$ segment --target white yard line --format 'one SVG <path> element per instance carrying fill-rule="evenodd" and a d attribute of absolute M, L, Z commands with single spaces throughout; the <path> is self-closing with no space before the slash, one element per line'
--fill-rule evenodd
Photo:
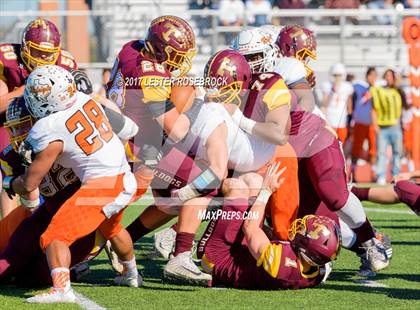
<path fill-rule="evenodd" d="M 382 283 L 380 283 L 376 281 L 372 280 L 363 279 L 361 280 L 356 280 L 353 282 L 360 284 L 361 284 L 366 287 L 380 288 L 384 288 L 388 287 L 388 286 Z"/>
<path fill-rule="evenodd" d="M 105 310 L 107 309 L 103 307 L 79 293 L 75 291 L 76 299 L 77 297 L 76 302 L 82 309 L 91 310 Z"/>
<path fill-rule="evenodd" d="M 370 212 L 385 213 L 402 214 L 406 214 L 415 215 L 415 213 L 413 211 L 409 210 L 399 210 L 391 209 L 373 208 L 363 208 L 367 211 Z"/>

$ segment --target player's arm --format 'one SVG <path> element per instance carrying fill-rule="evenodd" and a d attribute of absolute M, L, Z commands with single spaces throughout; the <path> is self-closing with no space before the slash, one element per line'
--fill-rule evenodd
<path fill-rule="evenodd" d="M 43 150 L 36 154 L 35 158 L 29 166 L 25 173 L 11 181 L 10 188 L 16 193 L 20 195 L 25 195 L 30 193 L 36 190 L 44 177 L 48 172 L 57 158 L 63 151 L 63 141 L 53 141 Z"/>
<path fill-rule="evenodd" d="M 182 140 L 188 132 L 190 127 L 190 119 L 184 114 L 180 114 L 173 103 L 170 98 L 171 90 L 170 82 L 166 77 L 152 75 L 143 77 L 142 76 L 140 84 L 144 102 L 148 108 L 152 116 L 163 129 L 170 139 L 171 139 L 175 142 Z"/>
<path fill-rule="evenodd" d="M 308 112 L 312 112 L 315 108 L 316 102 L 311 86 L 305 79 L 296 82 L 289 85 L 288 84 L 289 89 L 293 90 L 294 94 L 296 95 L 298 104 L 306 111 Z"/>
<path fill-rule="evenodd" d="M 183 202 L 200 196 L 205 196 L 221 186 L 221 181 L 227 176 L 228 152 L 228 148 L 226 140 L 227 134 L 227 127 L 224 122 L 217 127 L 215 129 L 209 136 L 206 143 L 206 148 L 209 167 L 205 170 L 190 183 L 176 191 L 175 192 L 177 197 Z"/>
<path fill-rule="evenodd" d="M 284 178 L 279 179 L 286 169 L 286 167 L 279 170 L 280 163 L 270 166 L 263 181 L 263 184 L 260 192 L 255 202 L 248 212 L 256 216 L 245 220 L 242 228 L 248 245 L 249 250 L 257 262 L 270 242 L 269 239 L 262 229 L 265 213 L 265 208 L 268 200 L 271 195 L 271 193 L 278 189 L 284 181 Z"/>

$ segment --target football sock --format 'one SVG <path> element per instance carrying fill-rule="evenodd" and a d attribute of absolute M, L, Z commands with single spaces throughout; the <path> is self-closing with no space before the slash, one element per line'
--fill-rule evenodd
<path fill-rule="evenodd" d="M 361 201 L 369 200 L 368 197 L 369 192 L 370 188 L 361 188 L 353 187 L 351 191 L 351 192 L 357 196 L 357 198 Z"/>
<path fill-rule="evenodd" d="M 342 246 L 348 250 L 349 250 L 357 254 L 362 254 L 365 252 L 357 238 L 356 234 L 355 233 L 345 222 L 340 219 L 339 219 L 341 234 L 342 232 Z"/>
<path fill-rule="evenodd" d="M 370 223 L 367 219 L 365 212 L 361 203 L 359 199 L 351 192 L 345 205 L 340 210 L 336 211 L 337 215 L 355 232 L 360 242 L 364 242 L 374 237 L 375 235 L 373 228 Z"/>
<path fill-rule="evenodd" d="M 66 292 L 67 291 L 71 288 L 70 277 L 70 272 L 68 268 L 60 267 L 51 270 L 51 276 L 53 284 L 53 288 L 62 292 Z"/>
<path fill-rule="evenodd" d="M 133 259 L 127 261 L 123 261 L 119 260 L 119 262 L 123 265 L 124 269 L 123 273 L 129 275 L 134 275 L 138 274 L 138 272 L 135 257 L 133 257 Z"/>
<path fill-rule="evenodd" d="M 178 232 L 176 238 L 176 243 L 175 247 L 174 256 L 176 256 L 184 252 L 191 251 L 195 235 L 196 234 L 190 233 Z"/>
<path fill-rule="evenodd" d="M 153 230 L 146 227 L 145 227 L 140 218 L 138 218 L 134 220 L 126 229 L 130 235 L 132 240 L 133 240 L 133 244 L 135 242 Z"/>

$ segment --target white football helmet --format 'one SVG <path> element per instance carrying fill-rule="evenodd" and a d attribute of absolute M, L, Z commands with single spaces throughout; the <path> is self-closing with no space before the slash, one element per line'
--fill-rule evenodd
<path fill-rule="evenodd" d="M 63 68 L 55 65 L 45 65 L 36 68 L 32 71 L 27 80 L 24 93 L 24 97 L 26 105 L 31 114 L 36 118 L 42 118 L 52 113 L 64 110 L 72 106 L 76 100 L 76 86 L 72 74 Z"/>
<path fill-rule="evenodd" d="M 279 56 L 280 55 L 279 50 L 275 42 L 275 38 L 271 32 L 268 32 L 258 28 L 241 31 L 232 43 L 232 48 L 240 53 L 245 57 L 251 68 L 252 73 L 270 72 L 274 70 Z"/>

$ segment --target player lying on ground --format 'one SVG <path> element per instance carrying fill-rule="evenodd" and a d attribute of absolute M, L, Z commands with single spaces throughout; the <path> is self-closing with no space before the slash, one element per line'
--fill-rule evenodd
<path fill-rule="evenodd" d="M 281 178 L 285 168 L 280 169 L 278 164 L 269 168 L 263 182 L 261 176 L 253 174 L 253 177 L 262 183 L 261 190 L 256 199 L 249 199 L 253 195 L 245 183 L 238 179 L 227 179 L 228 186 L 223 186 L 224 201 L 219 218 L 210 221 L 198 245 L 198 255 L 202 260 L 202 266 L 212 274 L 212 285 L 248 289 L 296 289 L 316 286 L 325 281 L 331 270 L 330 261 L 336 259 L 339 252 L 341 239 L 338 225 L 329 217 L 314 215 L 308 215 L 293 222 L 289 234 L 290 241 L 270 240 L 262 228 L 265 217 L 265 207 L 271 193 L 284 184 L 285 179 Z"/>
<path fill-rule="evenodd" d="M 0 122 L 2 127 L 5 120 L 5 116 L 7 108 L 12 99 L 23 95 L 24 85 L 29 73 L 36 67 L 49 64 L 55 64 L 68 70 L 77 69 L 77 65 L 72 55 L 67 51 L 61 48 L 60 39 L 60 34 L 55 24 L 48 20 L 42 18 L 38 18 L 28 23 L 23 32 L 21 44 L 10 44 L 8 43 L 0 44 Z M 5 216 L 17 206 L 16 200 L 11 200 L 6 193 L 0 193 L 0 217 Z M 1 150 L 9 144 L 7 132 L 2 128 L 0 128 L 0 146 Z"/>
<path fill-rule="evenodd" d="M 393 204 L 402 202 L 406 204 L 420 217 L 420 185 L 419 185 L 409 180 L 412 179 L 420 178 L 420 170 L 416 170 L 418 171 L 403 173 L 399 174 L 394 180 L 396 184 L 382 187 L 369 187 L 363 188 L 353 187 L 352 191 L 359 199 L 384 204 Z"/>
<path fill-rule="evenodd" d="M 313 77 L 313 72 L 306 63 L 307 59 L 315 58 L 316 42 L 312 32 L 305 28 L 294 25 L 295 26 L 284 27 L 277 38 L 276 42 L 284 56 L 291 56 L 296 58 L 285 61 L 284 57 L 280 59 L 275 70 L 285 76 L 286 81 L 294 94 L 291 109 L 291 127 L 288 141 L 293 147 L 299 160 L 299 171 L 300 205 L 305 206 L 304 214 L 313 214 L 321 201 L 340 216 L 357 235 L 357 242 L 352 248 L 373 271 L 378 271 L 388 266 L 389 259 L 383 246 L 375 237 L 375 232 L 367 218 L 362 206 L 357 197 L 348 191 L 344 159 L 339 142 L 334 132 L 316 111 L 310 113 L 306 110 L 312 105 L 310 97 L 314 98 L 311 89 L 306 81 L 309 75 Z M 260 56 L 262 47 L 268 50 L 273 49 L 272 44 L 260 42 L 260 49 L 252 51 L 241 49 L 242 46 L 238 44 L 234 47 L 241 51 L 252 61 Z M 243 109 L 244 115 L 252 120 L 254 116 L 247 111 L 248 102 Z M 271 55 L 276 53 L 267 51 L 266 54 Z M 332 186 L 338 190 L 331 191 Z M 303 212 L 301 207 L 299 212 Z"/>
<path fill-rule="evenodd" d="M 55 161 L 66 167 L 71 167 L 82 183 L 81 188 L 66 202 L 54 216 L 50 224 L 40 239 L 41 246 L 46 253 L 53 281 L 53 287 L 49 292 L 29 298 L 28 302 L 42 303 L 61 302 L 75 302 L 75 296 L 70 286 L 69 269 L 71 259 L 69 246 L 77 240 L 89 234 L 98 228 L 107 240 L 109 239 L 127 271 L 124 275 L 127 285 L 138 286 L 140 281 L 136 266 L 131 238 L 120 224 L 123 210 L 133 197 L 136 187 L 135 179 L 125 158 L 124 147 L 114 133 L 101 107 L 87 95 L 77 91 L 72 75 L 60 67 L 48 65 L 35 69 L 28 78 L 24 95 L 28 108 L 37 121 L 23 144 L 25 153 L 34 153 L 35 157 L 25 173 L 21 176 L 5 179 L 2 186 L 11 193 L 26 194 L 36 189 Z M 29 162 L 32 157 L 27 154 L 26 158 Z"/>

